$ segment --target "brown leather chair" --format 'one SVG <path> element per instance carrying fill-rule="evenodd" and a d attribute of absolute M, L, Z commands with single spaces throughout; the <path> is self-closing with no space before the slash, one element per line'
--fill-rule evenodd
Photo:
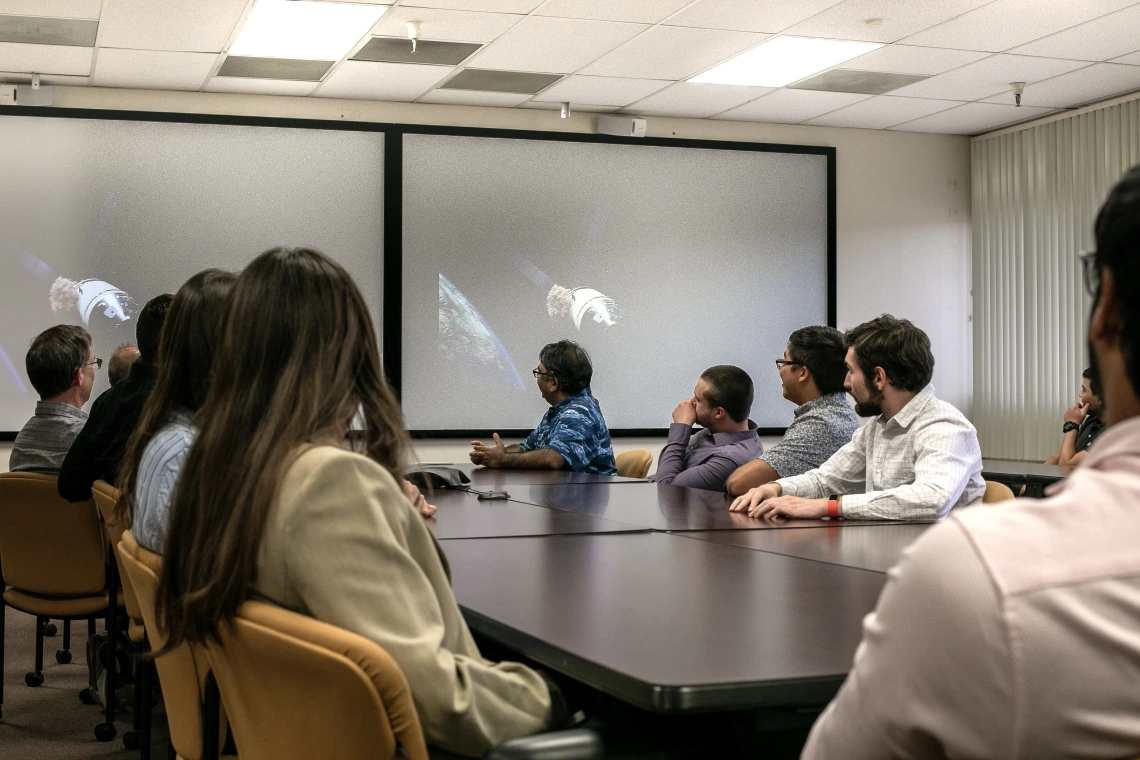
<path fill-rule="evenodd" d="M 69 622 L 76 619 L 88 619 L 92 627 L 94 616 L 105 615 L 111 648 L 109 662 L 115 661 L 114 644 L 117 627 L 117 595 L 96 508 L 91 502 L 70 503 L 58 496 L 56 476 L 39 473 L 18 472 L 0 474 L 0 565 L 3 575 L 3 601 L 0 605 L 0 706 L 3 700 L 4 628 L 5 609 L 10 607 L 38 617 L 35 664 L 35 670 L 24 677 L 29 687 L 42 685 L 43 623 L 48 618 L 65 620 L 65 650 L 69 643 Z M 115 737 L 114 698 L 108 698 L 105 723 L 96 726 L 95 735 L 100 741 L 109 741 Z M 106 669 L 108 694 L 114 694 L 115 667 Z M 85 701 L 91 701 L 85 689 Z"/>
<path fill-rule="evenodd" d="M 652 462 L 652 453 L 644 449 L 636 449 L 624 452 L 616 457 L 616 468 L 619 476 L 635 478 L 645 478 Z"/>
<path fill-rule="evenodd" d="M 994 481 L 985 481 L 986 488 L 983 497 L 983 503 L 995 503 L 1014 499 L 1015 495 L 1011 489 L 1005 484 Z"/>
<path fill-rule="evenodd" d="M 207 745 L 203 743 L 204 728 L 202 703 L 209 666 L 204 651 L 185 645 L 154 659 L 163 694 L 171 742 L 180 760 L 211 760 L 218 757 L 219 741 Z M 151 649 L 157 651 L 165 646 L 166 638 L 156 618 L 156 599 L 163 557 L 140 546 L 128 530 L 122 532 L 116 551 L 119 564 L 135 590 Z M 220 729 L 211 736 L 225 738 L 225 729 Z M 203 752 L 203 746 L 213 746 L 213 752 Z M 149 726 L 144 724 L 143 731 L 149 733 Z M 149 720 L 149 714 L 144 712 L 144 720 Z M 224 715 L 219 721 L 224 726 Z"/>
<path fill-rule="evenodd" d="M 396 757 L 400 747 L 410 760 L 428 760 L 428 753 L 408 685 L 396 662 L 381 647 L 366 638 L 291 611 L 255 600 L 242 605 L 232 630 L 222 630 L 220 643 L 207 645 L 208 656 L 239 752 L 249 757 L 284 759 L 329 756 L 334 737 L 338 760 L 371 760 Z"/>

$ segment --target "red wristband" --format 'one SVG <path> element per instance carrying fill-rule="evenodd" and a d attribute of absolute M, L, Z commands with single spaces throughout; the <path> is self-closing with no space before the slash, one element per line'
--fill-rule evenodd
<path fill-rule="evenodd" d="M 829 497 L 827 508 L 827 513 L 829 518 L 835 519 L 839 519 L 839 498 L 836 494 Z"/>

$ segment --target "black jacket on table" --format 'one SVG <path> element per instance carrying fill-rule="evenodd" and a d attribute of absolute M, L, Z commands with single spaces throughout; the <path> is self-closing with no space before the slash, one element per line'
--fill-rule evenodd
<path fill-rule="evenodd" d="M 58 477 L 58 490 L 61 497 L 72 502 L 86 501 L 92 497 L 91 488 L 96 480 L 102 479 L 114 485 L 127 444 L 139 421 L 144 404 L 155 386 L 157 370 L 155 366 L 137 361 L 131 367 L 128 377 L 101 394 L 92 405 L 88 420 L 66 455 Z"/>

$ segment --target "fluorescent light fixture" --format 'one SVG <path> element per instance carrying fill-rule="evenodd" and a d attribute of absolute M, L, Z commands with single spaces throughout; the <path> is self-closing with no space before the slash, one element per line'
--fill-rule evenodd
<path fill-rule="evenodd" d="M 881 47 L 881 43 L 874 43 L 781 36 L 770 40 L 688 80 L 689 82 L 749 86 L 782 87 Z"/>
<path fill-rule="evenodd" d="M 336 61 L 344 57 L 375 25 L 388 8 L 376 5 L 333 2 L 313 2 L 302 0 L 257 0 L 238 36 L 228 53 L 237 56 Z"/>

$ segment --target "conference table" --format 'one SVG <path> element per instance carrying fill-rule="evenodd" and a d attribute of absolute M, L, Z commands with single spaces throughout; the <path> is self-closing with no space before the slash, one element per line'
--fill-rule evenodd
<path fill-rule="evenodd" d="M 862 619 L 874 608 L 889 569 L 929 525 L 825 520 L 759 520 L 728 511 L 726 495 L 609 476 L 578 477 L 554 471 L 489 471 L 458 466 L 472 477 L 472 490 L 505 489 L 511 494 L 507 501 L 481 501 L 469 491 L 437 491 L 429 498 L 439 509 L 429 523 L 448 556 L 456 597 L 472 630 L 484 638 L 560 674 L 649 713 L 674 715 L 822 706 L 837 692 L 850 668 L 862 631 Z"/>
<path fill-rule="evenodd" d="M 1043 496 L 1046 487 L 1067 477 L 1075 468 L 1071 466 L 1064 467 L 1036 462 L 1000 459 L 983 459 L 982 475 L 984 479 L 991 480 L 1013 486 L 1025 486 L 1025 495 L 1039 497 Z M 1021 488 L 1015 488 L 1015 493 L 1019 492 Z"/>

